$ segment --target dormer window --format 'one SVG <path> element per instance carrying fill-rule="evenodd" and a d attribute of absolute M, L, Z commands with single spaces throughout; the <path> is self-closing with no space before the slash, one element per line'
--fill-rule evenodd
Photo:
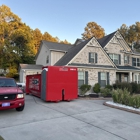
<path fill-rule="evenodd" d="M 89 55 L 89 63 L 97 63 L 97 53 L 90 52 Z"/>

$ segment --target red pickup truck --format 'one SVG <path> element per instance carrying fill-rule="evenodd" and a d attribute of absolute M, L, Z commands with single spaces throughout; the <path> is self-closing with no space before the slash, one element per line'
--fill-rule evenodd
<path fill-rule="evenodd" d="M 25 102 L 24 101 L 24 96 L 23 92 L 18 86 L 13 78 L 10 78 L 0 77 L 0 110 L 12 109 L 14 108 L 18 111 L 23 111 Z"/>

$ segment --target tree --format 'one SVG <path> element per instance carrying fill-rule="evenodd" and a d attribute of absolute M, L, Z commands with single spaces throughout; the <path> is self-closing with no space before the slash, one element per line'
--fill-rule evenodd
<path fill-rule="evenodd" d="M 47 32 L 44 33 L 42 39 L 43 37 L 43 40 L 54 42 L 57 42 L 57 39 L 53 37 Z"/>
<path fill-rule="evenodd" d="M 140 49 L 140 22 L 136 22 L 136 23 L 131 25 L 128 27 L 124 24 L 119 28 L 119 32 L 121 33 L 123 37 L 130 47 L 132 47 L 132 46 L 137 49 Z"/>
<path fill-rule="evenodd" d="M 82 38 L 86 40 L 92 37 L 96 37 L 98 39 L 104 37 L 105 33 L 103 28 L 101 26 L 94 22 L 89 22 L 85 28 L 85 32 L 82 34 Z"/>
<path fill-rule="evenodd" d="M 30 59 L 30 57 L 35 57 L 35 50 L 33 37 L 33 33 L 29 26 L 21 22 L 21 20 L 18 16 L 11 12 L 10 8 L 4 5 L 3 5 L 1 6 L 0 7 L 0 46 L 0 55 L 3 57 L 0 57 L 0 67 L 6 69 L 4 68 L 8 68 L 12 67 L 18 69 L 18 65 L 22 62 L 23 63 L 25 62 L 24 59 L 26 57 Z M 33 61 L 32 63 L 34 63 Z M 27 63 L 27 60 L 26 61 Z"/>
<path fill-rule="evenodd" d="M 128 40 L 128 33 L 129 27 L 125 25 L 127 24 L 122 24 L 122 25 L 119 30 L 119 31 L 123 37 L 124 38 L 126 39 L 124 40 Z"/>
<path fill-rule="evenodd" d="M 60 41 L 60 43 L 67 44 L 71 44 L 65 39 L 64 41 Z"/>
<path fill-rule="evenodd" d="M 37 29 L 33 30 L 33 35 L 34 45 L 37 53 L 38 49 L 39 50 L 41 39 L 42 41 L 42 34 L 40 30 L 36 28 Z"/>

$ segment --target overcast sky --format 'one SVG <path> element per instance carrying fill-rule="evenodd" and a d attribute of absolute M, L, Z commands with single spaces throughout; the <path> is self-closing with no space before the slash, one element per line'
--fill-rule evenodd
<path fill-rule="evenodd" d="M 105 34 L 109 34 L 117 30 L 123 23 L 129 26 L 133 24 L 138 21 L 139 23 L 140 19 L 140 0 L 0 0 L 0 5 L 4 4 L 10 8 L 12 12 L 19 16 L 22 20 L 22 22 L 26 23 L 28 25 L 33 29 L 37 28 L 41 30 L 42 33 L 46 32 L 50 33 L 53 37 L 57 36 L 60 40 L 64 40 L 65 39 L 71 43 L 74 43 L 77 38 L 81 38 L 81 34 L 83 33 L 87 23 L 90 22 L 95 22 L 103 28 L 105 29 Z"/>

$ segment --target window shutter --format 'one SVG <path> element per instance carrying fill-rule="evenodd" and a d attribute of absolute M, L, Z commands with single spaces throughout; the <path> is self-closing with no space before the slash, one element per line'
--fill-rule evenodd
<path fill-rule="evenodd" d="M 119 64 L 121 64 L 121 55 L 119 55 Z"/>
<path fill-rule="evenodd" d="M 95 54 L 95 63 L 99 62 L 98 61 L 98 56 L 96 52 Z"/>
<path fill-rule="evenodd" d="M 101 72 L 98 72 L 98 82 L 100 85 L 101 87 Z"/>
<path fill-rule="evenodd" d="M 88 71 L 85 71 L 85 84 L 88 85 Z"/>
<path fill-rule="evenodd" d="M 89 63 L 91 63 L 91 53 L 89 53 Z"/>
<path fill-rule="evenodd" d="M 129 56 L 127 56 L 128 62 L 129 65 Z"/>
<path fill-rule="evenodd" d="M 110 85 L 109 73 L 108 71 L 107 74 L 107 85 Z"/>

